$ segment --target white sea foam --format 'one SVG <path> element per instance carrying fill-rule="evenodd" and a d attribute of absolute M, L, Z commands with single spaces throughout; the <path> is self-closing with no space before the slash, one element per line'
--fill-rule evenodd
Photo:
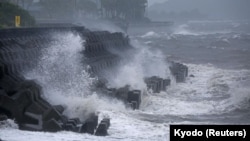
<path fill-rule="evenodd" d="M 106 140 L 115 141 L 119 140 L 134 141 L 149 141 L 153 140 L 162 141 L 168 140 L 168 125 L 160 123 L 153 123 L 137 119 L 133 115 L 132 117 L 130 112 L 112 111 L 103 111 L 100 117 L 106 116 L 108 114 L 111 118 L 111 125 L 108 131 L 109 135 L 105 137 L 101 137 L 87 134 L 76 133 L 63 131 L 55 133 L 40 132 L 36 132 L 24 131 L 9 128 L 0 130 L 0 138 L 4 140 L 13 141 L 24 141 L 28 140 L 37 141 L 45 141 L 43 140 L 50 141 L 79 141 L 83 140 L 90 141 L 95 141 Z"/>
<path fill-rule="evenodd" d="M 66 110 L 65 113 L 71 117 L 81 117 L 82 120 L 87 114 L 98 110 L 99 109 L 105 110 L 110 108 L 114 110 L 110 105 L 106 103 L 109 100 L 100 99 L 97 94 L 92 94 L 89 90 L 92 80 L 84 70 L 79 60 L 81 60 L 81 54 L 77 54 L 82 50 L 82 42 L 80 37 L 69 33 L 68 35 L 60 36 L 61 42 L 56 42 L 45 50 L 46 54 L 41 60 L 42 65 L 39 69 L 40 75 L 33 72 L 32 78 L 40 80 L 44 89 L 45 95 L 53 104 L 64 104 L 71 110 Z M 166 93 L 154 94 L 143 98 L 142 109 L 149 112 L 178 115 L 183 114 L 201 114 L 231 111 L 237 107 L 231 105 L 237 105 L 249 95 L 247 92 L 238 100 L 233 101 L 234 93 L 234 83 L 245 71 L 228 71 L 216 68 L 212 66 L 196 65 L 189 65 L 190 73 L 196 76 L 193 78 L 189 77 L 186 83 L 176 85 L 173 83 Z M 154 75 L 165 78 L 171 76 L 168 71 L 168 66 L 165 61 L 164 56 L 158 51 L 146 46 L 142 46 L 136 40 L 131 43 L 136 47 L 137 51 L 132 61 L 121 67 L 115 77 L 111 78 L 110 85 L 114 87 L 121 87 L 129 84 L 134 89 L 139 89 L 143 90 L 147 87 L 144 82 L 144 78 L 150 76 L 154 76 Z M 121 102 L 119 108 L 115 110 L 125 109 L 124 106 Z M 115 100 L 113 104 L 120 104 Z M 218 101 L 213 98 L 221 98 Z"/>
<path fill-rule="evenodd" d="M 114 109 L 117 107 L 125 109 L 125 106 L 121 102 L 115 101 L 111 102 L 110 100 L 101 98 L 96 94 L 91 92 L 90 88 L 95 79 L 90 77 L 88 73 L 84 69 L 84 65 L 82 64 L 83 56 L 80 52 L 84 50 L 82 43 L 84 42 L 81 37 L 72 33 L 66 33 L 61 35 L 53 34 L 53 42 L 46 48 L 42 49 L 42 55 L 38 64 L 38 67 L 27 73 L 25 77 L 32 79 L 36 79 L 41 85 L 43 89 L 45 98 L 53 105 L 63 105 L 67 108 L 64 113 L 71 118 L 75 117 L 79 117 L 83 121 L 92 113 L 104 108 L 109 109 Z M 115 103 L 116 107 L 113 106 Z"/>
<path fill-rule="evenodd" d="M 67 106 L 69 110 L 64 113 L 71 117 L 80 117 L 83 121 L 87 113 L 94 112 L 99 112 L 100 117 L 110 116 L 111 120 L 111 126 L 109 130 L 109 136 L 105 137 L 98 137 L 85 134 L 80 134 L 69 132 L 50 133 L 21 131 L 16 129 L 11 128 L 0 130 L 0 138 L 6 140 L 19 141 L 28 140 L 50 140 L 57 141 L 66 140 L 70 141 L 77 140 L 126 140 L 130 141 L 135 140 L 168 140 L 168 125 L 171 123 L 159 123 L 151 122 L 140 119 L 137 115 L 141 113 L 145 113 L 153 115 L 173 115 L 179 117 L 190 115 L 194 116 L 214 114 L 220 114 L 222 117 L 224 113 L 231 112 L 238 109 L 245 110 L 249 108 L 250 92 L 249 88 L 250 76 L 249 70 L 225 70 L 217 68 L 211 65 L 201 65 L 187 64 L 189 68 L 189 73 L 196 77 L 189 77 L 185 83 L 171 84 L 167 91 L 159 94 L 148 93 L 144 96 L 140 111 L 134 111 L 126 109 L 123 103 L 117 100 L 102 97 L 89 91 L 89 87 L 94 80 L 89 77 L 80 64 L 81 56 L 79 52 L 83 50 L 81 43 L 82 39 L 78 36 L 73 34 L 60 35 L 56 37 L 57 41 L 44 50 L 43 58 L 40 62 L 40 67 L 27 75 L 31 78 L 39 80 L 44 88 L 45 96 L 54 104 L 62 104 Z M 135 56 L 130 63 L 125 64 L 119 71 L 117 77 L 113 79 L 114 86 L 119 87 L 129 83 L 134 88 L 146 89 L 143 80 L 144 76 L 157 75 L 161 77 L 168 77 L 170 72 L 166 72 L 168 65 L 164 63 L 164 56 L 152 47 L 142 46 L 138 42 L 134 41 L 132 43 L 137 49 Z M 183 32 L 181 29 L 175 33 L 196 35 L 203 34 L 202 32 L 194 33 L 187 26 L 183 25 L 184 30 L 189 29 Z M 181 121 L 176 124 L 184 123 L 193 124 L 197 124 L 197 121 Z M 156 36 L 151 32 L 148 37 Z M 170 35 L 173 38 L 177 35 Z M 77 73 L 68 73 L 74 71 Z M 160 34 L 156 33 L 157 37 Z"/>
<path fill-rule="evenodd" d="M 188 29 L 188 25 L 186 24 L 182 24 L 184 25 L 181 25 L 175 28 L 174 32 L 172 33 L 174 34 L 189 35 L 199 35 L 199 33 L 197 33 L 193 32 Z"/>
<path fill-rule="evenodd" d="M 145 45 L 145 46 L 141 45 L 138 41 L 134 40 L 131 44 L 136 48 L 133 58 L 128 58 L 132 60 L 130 60 L 118 68 L 117 73 L 109 77 L 110 79 L 110 86 L 118 88 L 126 85 L 130 85 L 133 89 L 139 89 L 141 90 L 146 89 L 146 85 L 144 81 L 144 78 L 154 76 L 158 76 L 164 78 L 166 78 L 170 76 L 170 71 L 169 73 L 168 65 L 163 54 L 158 50 Z"/>
<path fill-rule="evenodd" d="M 157 33 L 153 31 L 150 31 L 148 32 L 140 37 L 142 37 L 143 38 L 148 38 L 157 37 L 161 36 Z"/>
<path fill-rule="evenodd" d="M 173 30 L 173 34 L 180 35 L 191 35 L 195 36 L 204 35 L 221 34 L 225 34 L 233 32 L 230 30 L 223 29 L 221 30 L 207 30 L 207 31 L 205 30 L 201 31 L 203 30 L 198 30 L 200 31 L 192 29 L 192 27 L 188 24 L 183 24 L 178 26 Z"/>
<path fill-rule="evenodd" d="M 18 125 L 16 124 L 14 120 L 8 119 L 6 120 L 0 121 L 0 130 L 9 129 L 18 129 Z M 1 135 L 0 137 L 1 139 Z"/>
<path fill-rule="evenodd" d="M 78 54 L 85 48 L 82 48 L 82 39 L 77 35 L 69 33 L 62 35 L 55 35 L 55 41 L 47 48 L 43 50 L 42 57 L 37 68 L 26 74 L 27 78 L 37 79 L 43 88 L 45 97 L 53 104 L 61 104 L 67 106 L 67 110 L 63 113 L 70 117 L 78 117 L 82 120 L 85 120 L 89 113 L 98 112 L 101 120 L 101 118 L 108 115 L 111 119 L 111 126 L 109 130 L 109 136 L 104 138 L 111 140 L 116 140 L 120 139 L 125 140 L 165 140 L 167 137 L 166 128 L 165 124 L 157 124 L 143 121 L 133 116 L 134 111 L 126 109 L 123 103 L 119 100 L 102 97 L 96 94 L 91 93 L 89 90 L 92 80 L 93 81 L 85 71 L 81 64 L 82 54 Z M 132 64 L 128 64 L 121 68 L 121 70 L 119 77 L 119 83 L 123 81 L 137 88 L 142 84 L 145 85 L 142 78 L 146 75 L 162 75 L 167 76 L 165 70 L 166 64 L 163 64 L 162 55 L 158 52 L 150 52 L 149 49 L 145 49 L 137 43 L 134 43 L 138 50 L 138 54 L 136 54 Z M 13 129 L 4 130 L 0 131 L 0 136 L 4 133 L 6 134 L 0 137 L 7 140 L 16 140 L 16 136 L 20 140 L 27 140 L 27 138 L 37 140 L 74 140 L 78 138 L 89 140 L 100 140 L 100 137 L 92 136 L 85 134 L 79 134 L 68 132 L 60 132 L 55 134 L 39 132 L 35 133 L 26 131 L 21 131 Z M 15 138 L 8 135 L 15 134 Z M 151 131 L 157 129 L 156 133 Z M 39 135 L 44 137 L 38 139 Z M 127 73 L 129 77 L 125 77 Z M 151 66 L 155 69 L 150 69 Z M 142 75 L 140 76 L 140 71 Z"/>
<path fill-rule="evenodd" d="M 187 81 L 188 82 L 170 86 L 166 93 L 164 92 L 147 96 L 148 101 L 144 103 L 142 109 L 146 112 L 157 114 L 183 115 L 219 114 L 232 111 L 238 109 L 246 109 L 249 105 L 250 93 L 249 86 L 244 86 L 241 84 L 247 81 L 240 78 L 247 75 L 250 80 L 249 71 L 245 70 L 238 71 L 228 70 L 224 70 L 216 68 L 212 66 L 194 65 L 189 65 L 189 72 L 196 77 L 189 77 Z"/>

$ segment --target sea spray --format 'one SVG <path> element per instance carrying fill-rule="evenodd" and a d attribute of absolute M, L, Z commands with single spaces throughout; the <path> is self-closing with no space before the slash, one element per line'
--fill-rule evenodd
<path fill-rule="evenodd" d="M 95 79 L 90 77 L 88 73 L 84 70 L 84 66 L 82 62 L 83 56 L 82 52 L 84 49 L 83 42 L 85 41 L 78 35 L 69 32 L 62 34 L 52 34 L 52 42 L 42 49 L 42 55 L 39 61 L 38 66 L 29 72 L 25 74 L 28 79 L 36 79 L 43 89 L 44 96 L 51 104 L 56 105 L 58 104 L 66 106 L 65 114 L 71 117 L 78 117 L 82 120 L 86 118 L 86 114 L 95 112 L 97 107 L 95 101 L 92 97 L 92 93 L 90 90 L 90 88 Z M 91 105 L 89 101 L 89 100 L 91 100 Z"/>
<path fill-rule="evenodd" d="M 124 59 L 128 58 L 128 61 L 123 62 L 123 64 L 119 66 L 116 72 L 109 76 L 110 79 L 109 84 L 112 87 L 118 88 L 123 87 L 126 85 L 130 85 L 131 89 L 135 89 L 144 90 L 146 89 L 146 85 L 144 81 L 145 78 L 153 76 L 157 76 L 163 78 L 169 78 L 170 76 L 169 65 L 166 60 L 163 54 L 158 49 L 152 48 L 148 46 L 140 44 L 138 41 L 134 40 L 130 42 L 134 48 L 133 56 L 128 56 Z"/>
<path fill-rule="evenodd" d="M 167 92 L 163 92 L 156 95 L 154 94 L 147 97 L 148 101 L 144 103 L 141 110 L 142 110 L 148 113 L 160 114 L 181 115 L 188 115 L 221 114 L 233 112 L 236 110 L 248 110 L 250 106 L 250 100 L 249 85 L 250 79 L 249 70 L 227 70 L 221 69 L 211 65 L 203 65 L 187 64 L 189 68 L 190 73 L 196 77 L 189 77 L 185 83 L 178 83 L 175 85 L 171 85 L 167 90 Z"/>

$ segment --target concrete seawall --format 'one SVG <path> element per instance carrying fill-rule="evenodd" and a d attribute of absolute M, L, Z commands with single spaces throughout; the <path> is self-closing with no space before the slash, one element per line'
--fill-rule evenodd
<path fill-rule="evenodd" d="M 108 88 L 105 83 L 105 81 L 109 81 L 107 77 L 106 79 L 103 72 L 111 70 L 119 66 L 119 62 L 126 60 L 127 58 L 117 54 L 118 51 L 123 54 L 133 52 L 134 48 L 130 43 L 129 38 L 121 33 L 112 33 L 105 31 L 91 31 L 83 27 L 71 26 L 61 27 L 18 28 L 12 29 L 4 29 L 0 30 L 0 116 L 15 119 L 18 124 L 20 129 L 35 131 L 49 131 L 54 132 L 64 130 L 72 131 L 82 133 L 89 133 L 99 135 L 107 135 L 107 131 L 110 124 L 110 119 L 104 119 L 98 124 L 98 116 L 93 113 L 91 117 L 84 122 L 80 122 L 80 119 L 76 118 L 69 118 L 63 114 L 64 108 L 62 105 L 52 105 L 43 98 L 42 87 L 32 80 L 27 80 L 23 75 L 23 73 L 37 66 L 41 53 L 41 49 L 46 48 L 53 40 L 53 33 L 61 34 L 66 33 L 75 33 L 81 36 L 85 41 L 83 45 L 85 48 L 82 54 L 86 58 L 82 62 L 85 64 L 89 65 L 88 72 L 93 76 L 100 78 L 95 87 L 95 89 L 100 91 L 108 96 L 117 98 L 121 100 L 130 107 L 134 109 L 139 109 L 141 101 L 141 90 L 132 90 L 126 86 L 122 88 Z M 153 90 L 154 93 L 158 93 L 161 91 L 166 91 L 166 87 L 171 84 L 171 80 L 153 76 L 145 79 L 145 82 L 148 88 Z M 170 70 L 177 82 L 184 82 L 188 74 L 188 68 L 183 64 L 172 62 L 170 68 Z"/>

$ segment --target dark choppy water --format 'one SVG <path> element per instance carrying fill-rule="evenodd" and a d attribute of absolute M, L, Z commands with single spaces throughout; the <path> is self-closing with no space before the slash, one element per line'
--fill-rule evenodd
<path fill-rule="evenodd" d="M 196 21 L 192 22 L 189 22 L 185 24 L 175 26 L 170 29 L 169 28 L 165 30 L 161 28 L 160 30 L 154 29 L 137 32 L 134 35 L 133 31 L 130 31 L 133 36 L 137 39 L 141 41 L 150 46 L 161 49 L 169 58 L 177 59 L 187 63 L 194 63 L 203 64 L 210 63 L 217 66 L 226 68 L 231 69 L 250 69 L 250 25 L 249 21 L 240 21 L 236 22 L 230 21 L 207 21 L 201 22 Z"/>
<path fill-rule="evenodd" d="M 155 103 L 148 104 L 144 111 L 150 111 L 149 115 L 145 113 L 139 115 L 142 120 L 160 123 L 183 123 L 187 122 L 193 124 L 201 123 L 220 124 L 250 124 L 250 57 L 250 21 L 193 21 L 180 25 L 176 25 L 170 28 L 164 29 L 163 27 L 151 29 L 130 30 L 129 33 L 137 40 L 151 47 L 151 50 L 160 49 L 169 60 L 177 60 L 187 64 L 190 69 L 190 74 L 194 74 L 194 78 L 189 77 L 186 83 L 176 85 L 168 89 L 167 94 L 161 94 L 157 96 L 150 96 Z"/>
<path fill-rule="evenodd" d="M 49 133 L 21 131 L 12 127 L 10 128 L 1 128 L 0 133 L 0 138 L 4 140 L 22 141 L 31 140 L 43 141 L 44 140 L 62 141 L 91 140 L 125 140 L 127 141 L 164 140 L 169 140 L 169 124 L 250 124 L 250 21 L 202 21 L 197 21 L 165 28 L 164 27 L 147 29 L 130 29 L 129 33 L 133 45 L 139 50 L 136 55 L 133 61 L 121 67 L 120 71 L 118 76 L 113 78 L 114 86 L 118 86 L 127 83 L 136 88 L 146 89 L 143 80 L 144 76 L 154 74 L 162 77 L 169 76 L 169 71 L 164 74 L 166 69 L 165 58 L 175 60 L 185 63 L 189 68 L 189 73 L 195 77 L 188 77 L 185 83 L 171 84 L 167 91 L 159 94 L 155 94 L 147 92 L 143 95 L 141 109 L 134 111 L 125 108 L 125 105 L 121 102 L 116 100 L 99 97 L 95 94 L 89 94 L 89 85 L 92 80 L 86 72 L 82 71 L 83 69 L 80 63 L 83 39 L 79 36 L 71 33 L 64 35 L 55 35 L 57 41 L 43 51 L 43 56 L 40 62 L 40 67 L 26 74 L 28 78 L 35 79 L 42 84 L 46 96 L 51 103 L 58 104 L 64 104 L 68 106 L 65 114 L 74 117 L 85 117 L 85 114 L 92 111 L 98 111 L 100 114 L 100 118 L 108 116 L 111 118 L 111 126 L 109 130 L 109 136 L 102 138 L 85 134 L 78 134 L 70 132 Z"/>

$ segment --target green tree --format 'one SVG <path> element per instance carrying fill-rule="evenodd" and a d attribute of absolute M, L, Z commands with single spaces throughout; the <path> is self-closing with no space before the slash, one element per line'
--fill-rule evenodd
<path fill-rule="evenodd" d="M 88 15 L 97 15 L 98 9 L 96 3 L 90 0 L 75 0 L 76 7 L 75 7 L 77 12 L 80 12 L 81 14 Z"/>
<path fill-rule="evenodd" d="M 74 1 L 72 0 L 40 0 L 40 4 L 42 5 L 44 14 L 48 16 L 49 18 L 58 19 L 63 19 L 67 18 L 72 17 L 73 12 L 74 8 Z"/>
<path fill-rule="evenodd" d="M 130 21 L 140 20 L 144 18 L 145 11 L 147 4 L 147 0 L 101 0 L 101 6 L 102 16 L 106 18 L 119 18 L 124 19 Z"/>
<path fill-rule="evenodd" d="M 33 0 L 21 0 L 22 4 L 22 7 L 27 10 L 28 10 L 33 3 Z"/>
<path fill-rule="evenodd" d="M 95 3 L 90 0 L 40 0 L 40 4 L 42 5 L 43 9 L 43 13 L 48 17 L 52 19 L 71 19 L 78 14 L 91 15 L 97 14 L 97 12 L 98 12 L 96 3 Z"/>
<path fill-rule="evenodd" d="M 1 27 L 13 27 L 15 24 L 15 16 L 20 16 L 21 18 L 21 26 L 33 26 L 35 23 L 35 21 L 33 17 L 25 10 L 18 6 L 5 1 L 1 1 L 3 2 L 0 2 L 0 23 Z"/>

